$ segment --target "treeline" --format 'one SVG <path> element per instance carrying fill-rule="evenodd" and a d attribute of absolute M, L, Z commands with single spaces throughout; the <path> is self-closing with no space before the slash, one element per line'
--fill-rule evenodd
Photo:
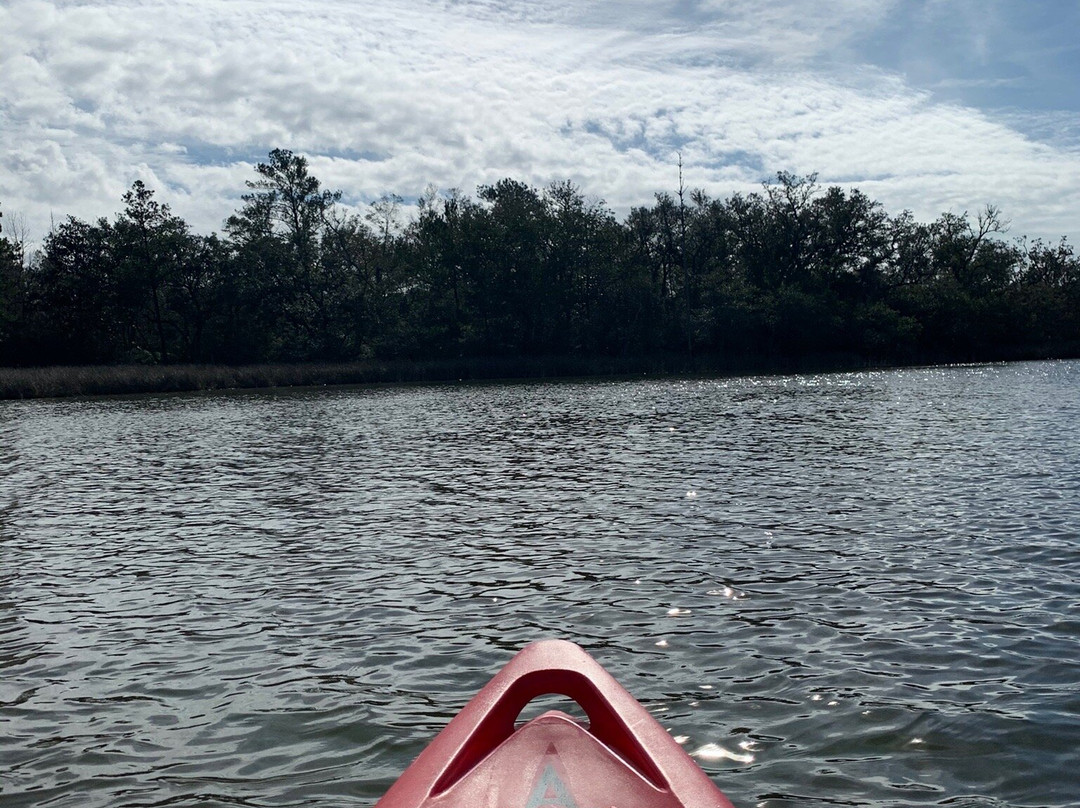
<path fill-rule="evenodd" d="M 759 193 L 714 199 L 701 192 L 659 194 L 652 205 L 636 208 L 622 221 L 567 181 L 540 191 L 510 178 L 478 189 L 477 195 L 426 193 L 411 221 L 401 222 L 399 198 L 384 198 L 362 216 L 346 212 L 338 193 L 324 190 L 303 156 L 276 149 L 257 170 L 240 207 L 217 235 L 198 235 L 139 181 L 132 186 L 114 220 L 84 221 L 71 217 L 55 225 L 31 260 L 12 239 L 0 236 L 0 364 L 11 366 L 110 364 L 320 362 L 528 357 L 623 357 L 667 355 L 772 360 L 838 355 L 883 362 L 965 360 L 1077 354 L 1080 349 L 1080 262 L 1068 243 L 1005 241 L 1001 215 L 993 206 L 974 217 L 946 213 L 932 223 L 919 223 L 907 212 L 892 217 L 860 191 L 818 187 L 815 178 L 782 173 Z"/>

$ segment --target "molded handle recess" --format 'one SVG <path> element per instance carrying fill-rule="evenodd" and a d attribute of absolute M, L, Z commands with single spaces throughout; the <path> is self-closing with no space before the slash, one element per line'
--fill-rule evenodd
<path fill-rule="evenodd" d="M 559 648 L 553 648 L 544 643 L 529 646 L 518 655 L 490 685 L 501 684 L 499 692 L 492 694 L 493 701 L 436 783 L 432 793 L 436 795 L 449 789 L 514 732 L 518 716 L 533 699 L 546 695 L 563 695 L 579 703 L 589 719 L 588 731 L 601 742 L 617 753 L 658 789 L 667 789 L 666 779 L 645 751 L 641 742 L 611 701 L 614 688 L 630 697 L 604 669 L 576 645 L 561 642 Z M 529 664 L 542 656 L 546 661 L 540 670 Z M 463 712 L 467 712 L 488 688 L 484 688 Z M 496 681 L 506 674 L 504 683 Z"/>
<path fill-rule="evenodd" d="M 515 732 L 515 722 L 524 707 L 536 697 L 551 693 L 567 696 L 581 705 L 590 720 L 587 732 L 642 776 L 659 797 L 660 792 L 669 795 L 655 804 L 670 805 L 672 800 L 687 808 L 732 808 L 731 803 L 666 731 L 605 669 L 577 645 L 559 639 L 532 643 L 516 655 L 435 738 L 377 804 L 375 808 L 423 808 L 429 805 L 451 804 L 443 800 L 449 790 Z"/>

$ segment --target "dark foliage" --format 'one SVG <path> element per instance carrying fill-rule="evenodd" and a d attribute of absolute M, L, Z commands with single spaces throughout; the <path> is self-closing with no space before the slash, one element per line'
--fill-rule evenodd
<path fill-rule="evenodd" d="M 391 361 L 400 362 L 611 360 L 623 367 L 661 357 L 710 358 L 714 367 L 772 366 L 792 360 L 838 357 L 875 362 L 946 361 L 1074 355 L 1080 350 L 1080 262 L 1070 245 L 1004 241 L 1005 223 L 993 206 L 975 216 L 946 214 L 926 225 L 905 212 L 893 217 L 860 191 L 820 187 L 814 178 L 781 173 L 759 193 L 714 200 L 700 192 L 657 195 L 652 205 L 633 209 L 623 222 L 568 181 L 539 190 L 509 178 L 479 189 L 475 199 L 457 192 L 424 194 L 413 222 L 401 222 L 399 197 L 385 197 L 363 218 L 344 214 L 339 193 L 323 190 L 304 157 L 280 149 L 272 151 L 221 235 L 198 236 L 138 181 L 123 198 L 124 208 L 113 221 L 66 219 L 52 230 L 35 260 L 26 261 L 19 247 L 0 235 L 0 365 L 60 365 Z"/>

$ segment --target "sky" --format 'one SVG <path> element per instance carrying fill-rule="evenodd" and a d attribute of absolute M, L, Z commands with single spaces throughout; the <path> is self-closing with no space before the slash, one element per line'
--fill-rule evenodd
<path fill-rule="evenodd" d="M 387 193 L 413 200 L 431 186 L 474 194 L 477 187 L 509 176 L 540 188 L 567 178 L 620 215 L 678 187 L 679 154 L 686 186 L 720 197 L 757 191 L 780 171 L 817 176 L 823 186 L 857 187 L 894 214 L 908 209 L 922 222 L 995 204 L 1011 224 L 1008 236 L 1080 242 L 1080 7 L 1078 0 L 406 0 L 0 0 L 0 210 L 38 239 L 65 216 L 112 218 L 134 180 L 142 180 L 198 233 L 218 232 L 270 150 L 279 146 L 307 156 L 313 174 L 358 210 Z"/>

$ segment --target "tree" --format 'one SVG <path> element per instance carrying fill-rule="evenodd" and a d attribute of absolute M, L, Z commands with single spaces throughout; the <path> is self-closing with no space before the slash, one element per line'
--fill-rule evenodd
<path fill-rule="evenodd" d="M 820 189 L 817 183 L 817 174 L 801 177 L 781 170 L 777 175 L 777 181 L 765 185 L 765 202 L 769 232 L 769 240 L 773 248 L 774 277 L 771 286 L 790 283 L 804 288 L 812 282 L 810 275 L 812 248 L 810 241 L 812 234 L 814 213 L 812 203 Z"/>
<path fill-rule="evenodd" d="M 420 199 L 418 216 L 405 233 L 408 267 L 405 280 L 402 344 L 408 352 L 417 351 L 428 355 L 456 357 L 481 351 L 480 307 L 487 303 L 479 286 L 483 261 L 481 239 L 487 225 L 487 212 L 475 201 L 454 188 L 444 195 L 430 187 Z"/>
<path fill-rule="evenodd" d="M 997 207 L 988 204 L 977 216 L 973 226 L 968 214 L 944 213 L 932 226 L 934 241 L 932 256 L 936 276 L 951 278 L 966 292 L 977 294 L 1005 287 L 1011 280 L 1020 256 L 1018 251 L 991 237 L 1007 232 L 1009 225 Z"/>
<path fill-rule="evenodd" d="M 1080 260 L 1065 238 L 1053 245 L 1037 240 L 1026 247 L 1022 268 L 1011 290 L 1009 307 L 1013 315 L 1014 334 L 1026 342 L 1026 347 L 1043 355 L 1052 351 L 1054 346 L 1071 346 L 1073 352 L 1080 348 Z"/>
<path fill-rule="evenodd" d="M 1040 240 L 1036 240 L 1027 248 L 1025 265 L 1018 278 L 1020 285 L 1050 288 L 1063 288 L 1080 283 L 1080 259 L 1075 254 L 1072 246 L 1064 237 L 1055 245 L 1049 245 Z"/>
<path fill-rule="evenodd" d="M 9 211 L 6 216 L 0 210 L 0 229 L 1 237 L 6 239 L 19 262 L 24 268 L 32 257 L 30 252 L 31 240 L 31 230 L 26 218 L 20 211 Z"/>
<path fill-rule="evenodd" d="M 152 357 L 160 363 L 188 357 L 179 356 L 178 335 L 182 329 L 175 312 L 170 309 L 170 299 L 186 268 L 182 266 L 189 255 L 191 237 L 185 222 L 171 213 L 169 206 L 154 199 L 154 192 L 137 180 L 123 197 L 125 207 L 111 230 L 116 273 L 112 277 L 120 327 L 125 335 L 125 342 L 141 356 Z"/>
<path fill-rule="evenodd" d="M 7 364 L 12 356 L 12 341 L 17 327 L 21 318 L 23 277 L 22 252 L 18 245 L 3 235 L 0 227 L 0 364 Z"/>
<path fill-rule="evenodd" d="M 269 229 L 282 234 L 294 251 L 296 260 L 301 268 L 309 269 L 317 259 L 318 238 L 330 211 L 341 198 L 341 191 L 322 190 L 320 181 L 309 173 L 307 158 L 281 148 L 270 151 L 268 162 L 258 164 L 255 169 L 260 178 L 246 183 L 251 192 L 242 196 L 245 206 L 238 216 L 230 219 L 230 225 L 251 227 L 263 232 Z"/>
<path fill-rule="evenodd" d="M 340 200 L 341 192 L 322 190 L 320 181 L 309 173 L 307 159 L 288 150 L 275 149 L 269 153 L 269 161 L 255 166 L 259 179 L 246 183 L 251 192 L 243 196 L 244 206 L 226 221 L 226 230 L 236 249 L 237 268 L 242 272 L 236 314 L 241 314 L 245 322 L 239 323 L 253 339 L 250 349 L 261 358 L 296 360 L 321 357 L 326 349 L 317 325 L 325 318 L 323 288 L 318 277 L 324 233 L 335 204 Z"/>
<path fill-rule="evenodd" d="M 481 318 L 486 351 L 495 354 L 517 353 L 530 354 L 544 349 L 539 328 L 544 315 L 538 310 L 544 305 L 541 299 L 546 207 L 538 192 L 527 184 L 504 178 L 494 185 L 480 187 L 479 196 L 487 205 L 485 215 L 472 223 L 479 226 L 472 232 L 480 237 L 483 247 L 475 267 L 478 271 L 475 286 L 477 310 Z"/>
<path fill-rule="evenodd" d="M 726 202 L 709 198 L 703 191 L 694 191 L 691 196 L 693 204 L 688 210 L 688 232 L 686 250 L 689 275 L 693 283 L 689 314 L 693 338 L 702 350 L 726 354 L 735 351 L 744 352 L 752 347 L 752 321 L 750 317 L 749 290 L 740 268 L 738 250 L 739 235 L 732 207 Z"/>
<path fill-rule="evenodd" d="M 329 217 L 324 231 L 319 269 L 315 277 L 316 310 L 324 333 L 323 352 L 330 358 L 356 358 L 373 354 L 376 342 L 382 337 L 386 315 L 384 308 L 384 250 L 394 251 L 391 245 L 382 244 L 366 222 L 356 215 L 335 214 Z"/>
<path fill-rule="evenodd" d="M 906 287 L 928 284 L 934 277 L 933 251 L 934 245 L 934 232 L 931 226 L 915 221 L 911 211 L 906 210 L 885 223 L 888 259 L 882 269 L 882 281 L 887 290 L 891 291 Z"/>
<path fill-rule="evenodd" d="M 114 222 L 65 219 L 48 234 L 41 252 L 28 261 L 19 217 L 0 236 L 0 352 L 5 363 L 348 360 L 367 357 L 450 358 L 483 356 L 705 354 L 781 359 L 838 352 L 886 360 L 953 360 L 1074 353 L 1080 349 L 1080 263 L 1070 245 L 1004 241 L 1007 223 L 992 205 L 975 215 L 948 213 L 922 224 L 906 211 L 893 219 L 858 189 L 819 188 L 816 177 L 781 172 L 759 192 L 718 200 L 684 186 L 681 172 L 677 194 L 660 194 L 619 222 L 601 201 L 590 201 L 573 182 L 556 182 L 541 191 L 511 178 L 479 188 L 477 198 L 430 189 L 419 199 L 417 216 L 405 224 L 398 195 L 386 195 L 358 215 L 339 205 L 341 193 L 324 190 L 303 157 L 277 148 L 256 169 L 240 208 L 225 223 L 225 237 L 197 235 L 141 182 L 133 183 Z"/>
<path fill-rule="evenodd" d="M 835 290 L 843 297 L 866 301 L 877 297 L 881 290 L 882 270 L 889 256 L 888 219 L 881 206 L 857 189 L 846 192 L 834 185 L 813 201 L 809 236 L 810 272 L 812 284 Z"/>
<path fill-rule="evenodd" d="M 574 183 L 565 181 L 551 184 L 544 193 L 545 219 L 544 255 L 541 293 L 550 303 L 542 314 L 542 341 L 550 352 L 618 353 L 625 345 L 625 322 L 616 322 L 620 308 L 618 289 L 622 240 L 614 216 L 601 200 L 589 201 Z"/>
<path fill-rule="evenodd" d="M 167 303 L 169 311 L 174 314 L 179 341 L 178 358 L 193 362 L 226 361 L 232 359 L 228 347 L 231 337 L 226 330 L 227 296 L 227 280 L 230 276 L 230 257 L 226 245 L 215 235 L 205 236 L 190 236 L 183 240 L 176 273 L 170 280 Z"/>
<path fill-rule="evenodd" d="M 92 224 L 70 216 L 50 232 L 44 242 L 41 261 L 27 277 L 26 361 L 45 364 L 61 363 L 72 364 L 115 362 L 122 358 L 122 338 L 118 332 L 112 228 L 104 218 Z"/>

